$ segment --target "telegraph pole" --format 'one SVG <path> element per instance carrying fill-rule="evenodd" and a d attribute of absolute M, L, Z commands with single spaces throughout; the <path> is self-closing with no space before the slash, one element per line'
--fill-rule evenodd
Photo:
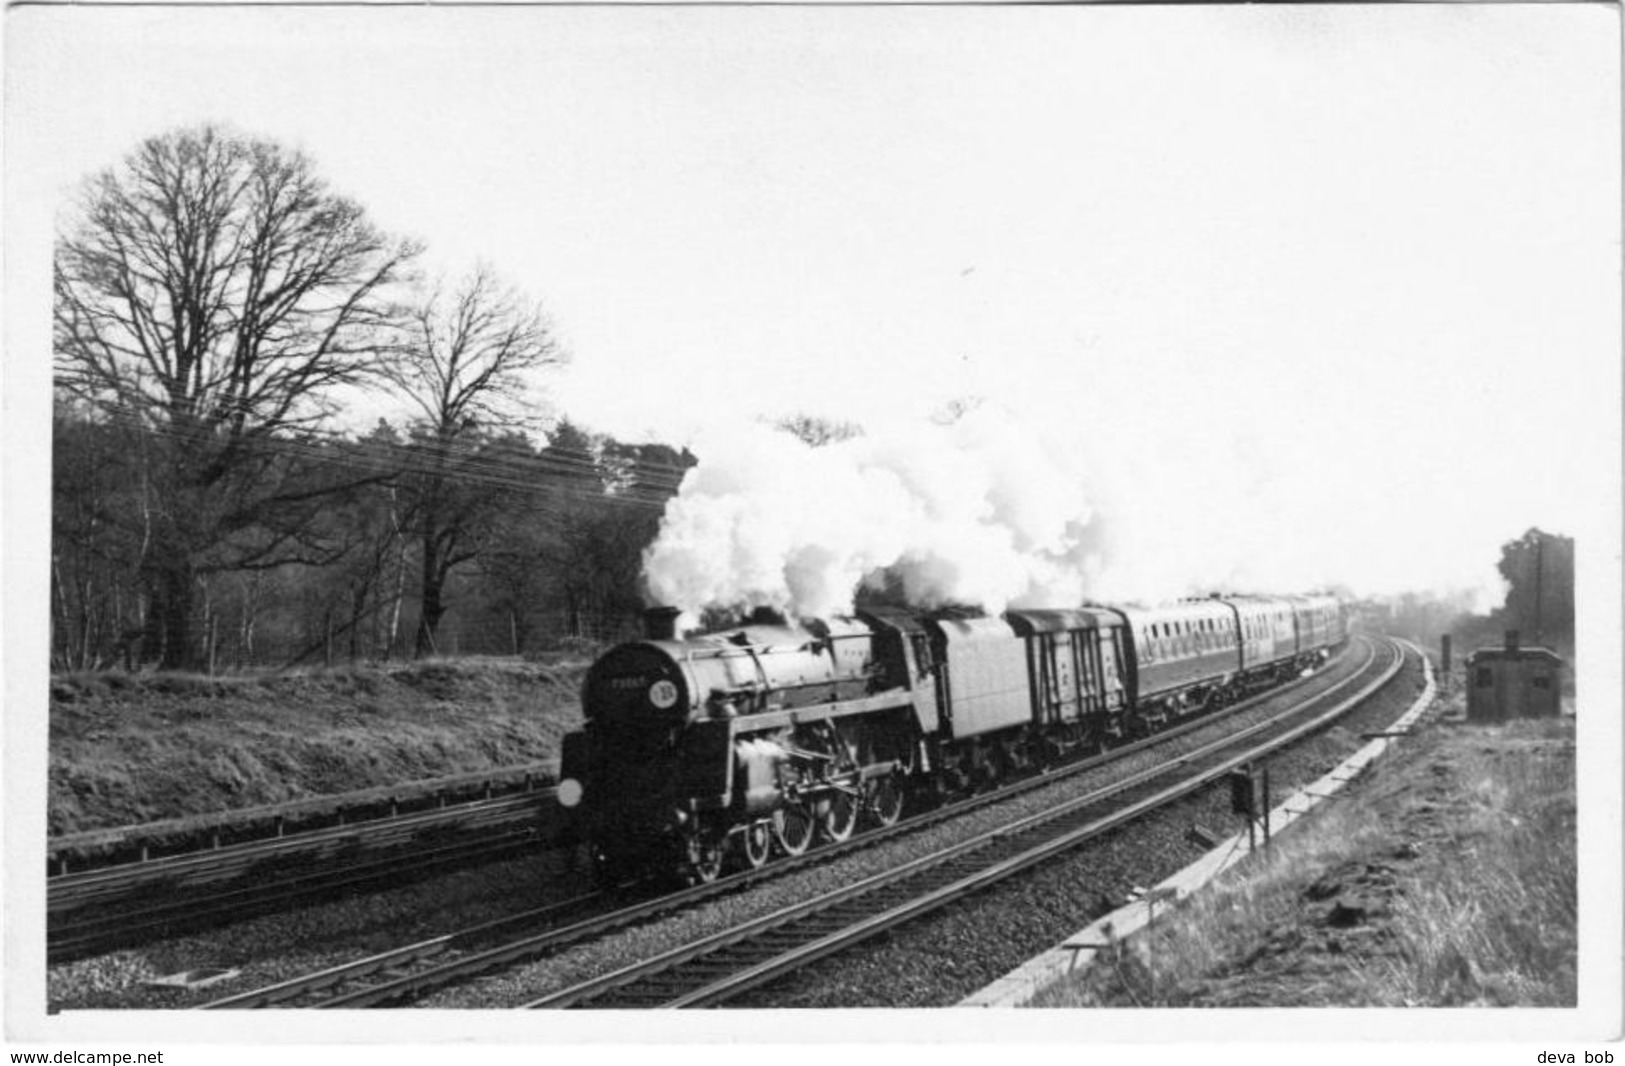
<path fill-rule="evenodd" d="M 1534 631 L 1534 642 L 1537 646 L 1542 643 L 1542 628 L 1541 624 L 1542 612 L 1543 545 L 1545 537 L 1537 529 L 1535 569 L 1535 595 L 1533 627 Z"/>

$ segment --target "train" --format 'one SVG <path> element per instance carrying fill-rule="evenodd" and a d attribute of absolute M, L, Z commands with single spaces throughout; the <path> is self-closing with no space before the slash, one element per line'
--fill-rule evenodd
<path fill-rule="evenodd" d="M 1323 663 L 1348 636 L 1347 610 L 1337 596 L 1215 596 L 1157 607 L 1109 606 L 1008 611 L 994 617 L 972 609 L 869 608 L 841 618 L 793 620 L 759 609 L 744 625 L 680 638 L 673 608 L 646 613 L 647 638 L 614 646 L 590 665 L 583 686 L 583 726 L 563 738 L 558 795 L 587 845 L 598 877 L 610 885 L 655 876 L 701 884 L 730 868 L 759 868 L 775 855 L 798 856 L 819 841 L 843 842 L 864 826 L 893 825 L 912 804 L 942 802 L 1157 731 L 1283 682 Z"/>

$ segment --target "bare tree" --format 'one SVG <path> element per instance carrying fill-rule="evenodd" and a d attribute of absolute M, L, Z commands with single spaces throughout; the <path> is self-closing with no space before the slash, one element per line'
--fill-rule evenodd
<path fill-rule="evenodd" d="M 413 525 L 420 551 L 421 607 L 415 641 L 417 655 L 435 651 L 435 631 L 448 608 L 444 595 L 453 569 L 475 556 L 479 539 L 475 532 L 501 493 L 504 467 L 487 448 L 502 435 L 532 427 L 539 417 L 535 373 L 565 360 L 538 306 L 527 302 L 482 264 L 450 292 L 438 286 L 415 309 L 408 342 L 390 369 L 390 376 L 421 413 L 411 474 L 415 503 Z"/>
<path fill-rule="evenodd" d="M 273 566 L 311 550 L 301 537 L 315 500 L 331 486 L 302 477 L 301 448 L 332 407 L 336 387 L 359 381 L 377 368 L 395 312 L 388 295 L 419 249 L 377 231 L 357 203 L 331 192 L 304 154 L 209 127 L 176 131 L 147 140 L 118 165 L 87 182 L 75 221 L 58 238 L 55 259 L 54 349 L 58 387 L 115 418 L 141 425 L 155 441 L 150 480 L 151 549 L 141 563 L 154 639 L 165 667 L 195 666 L 201 656 L 192 610 L 198 581 L 208 572 L 254 565 Z"/>

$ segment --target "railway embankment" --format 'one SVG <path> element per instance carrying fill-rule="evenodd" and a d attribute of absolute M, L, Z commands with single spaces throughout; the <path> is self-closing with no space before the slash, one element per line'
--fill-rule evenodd
<path fill-rule="evenodd" d="M 1466 723 L 1459 694 L 1447 698 L 1430 725 L 1372 764 L 1348 789 L 1180 905 L 1162 909 L 1147 928 L 1115 941 L 1109 932 L 1092 963 L 1054 981 L 1025 1004 L 1038 1007 L 1573 1006 L 1577 995 L 1575 744 L 1573 717 L 1491 725 Z"/>
<path fill-rule="evenodd" d="M 561 736 L 579 723 L 579 685 L 586 660 L 543 663 L 508 660 L 450 660 L 413 663 L 398 667 L 323 670 L 290 675 L 216 677 L 106 673 L 60 676 L 51 681 L 48 811 L 50 833 L 62 834 L 251 808 L 520 764 L 555 760 Z"/>

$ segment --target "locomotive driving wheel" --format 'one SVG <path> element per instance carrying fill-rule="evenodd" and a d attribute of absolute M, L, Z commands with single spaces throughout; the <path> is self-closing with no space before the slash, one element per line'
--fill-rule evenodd
<path fill-rule="evenodd" d="M 739 835 L 739 851 L 745 867 L 749 869 L 758 869 L 765 864 L 769 856 L 773 839 L 771 828 L 767 820 L 758 820 L 747 824 Z"/>
<path fill-rule="evenodd" d="M 893 825 L 901 818 L 905 800 L 903 785 L 898 774 L 892 773 L 876 779 L 869 784 L 867 792 L 868 808 L 877 823 L 884 828 Z"/>
<path fill-rule="evenodd" d="M 850 838 L 856 825 L 861 805 L 858 795 L 840 789 L 832 789 L 827 795 L 819 800 L 817 807 L 819 829 L 824 837 L 832 843 L 840 843 Z"/>
<path fill-rule="evenodd" d="M 786 855 L 792 857 L 805 853 L 812 842 L 815 826 L 813 814 L 801 802 L 788 802 L 773 812 L 771 819 L 772 838 Z"/>

